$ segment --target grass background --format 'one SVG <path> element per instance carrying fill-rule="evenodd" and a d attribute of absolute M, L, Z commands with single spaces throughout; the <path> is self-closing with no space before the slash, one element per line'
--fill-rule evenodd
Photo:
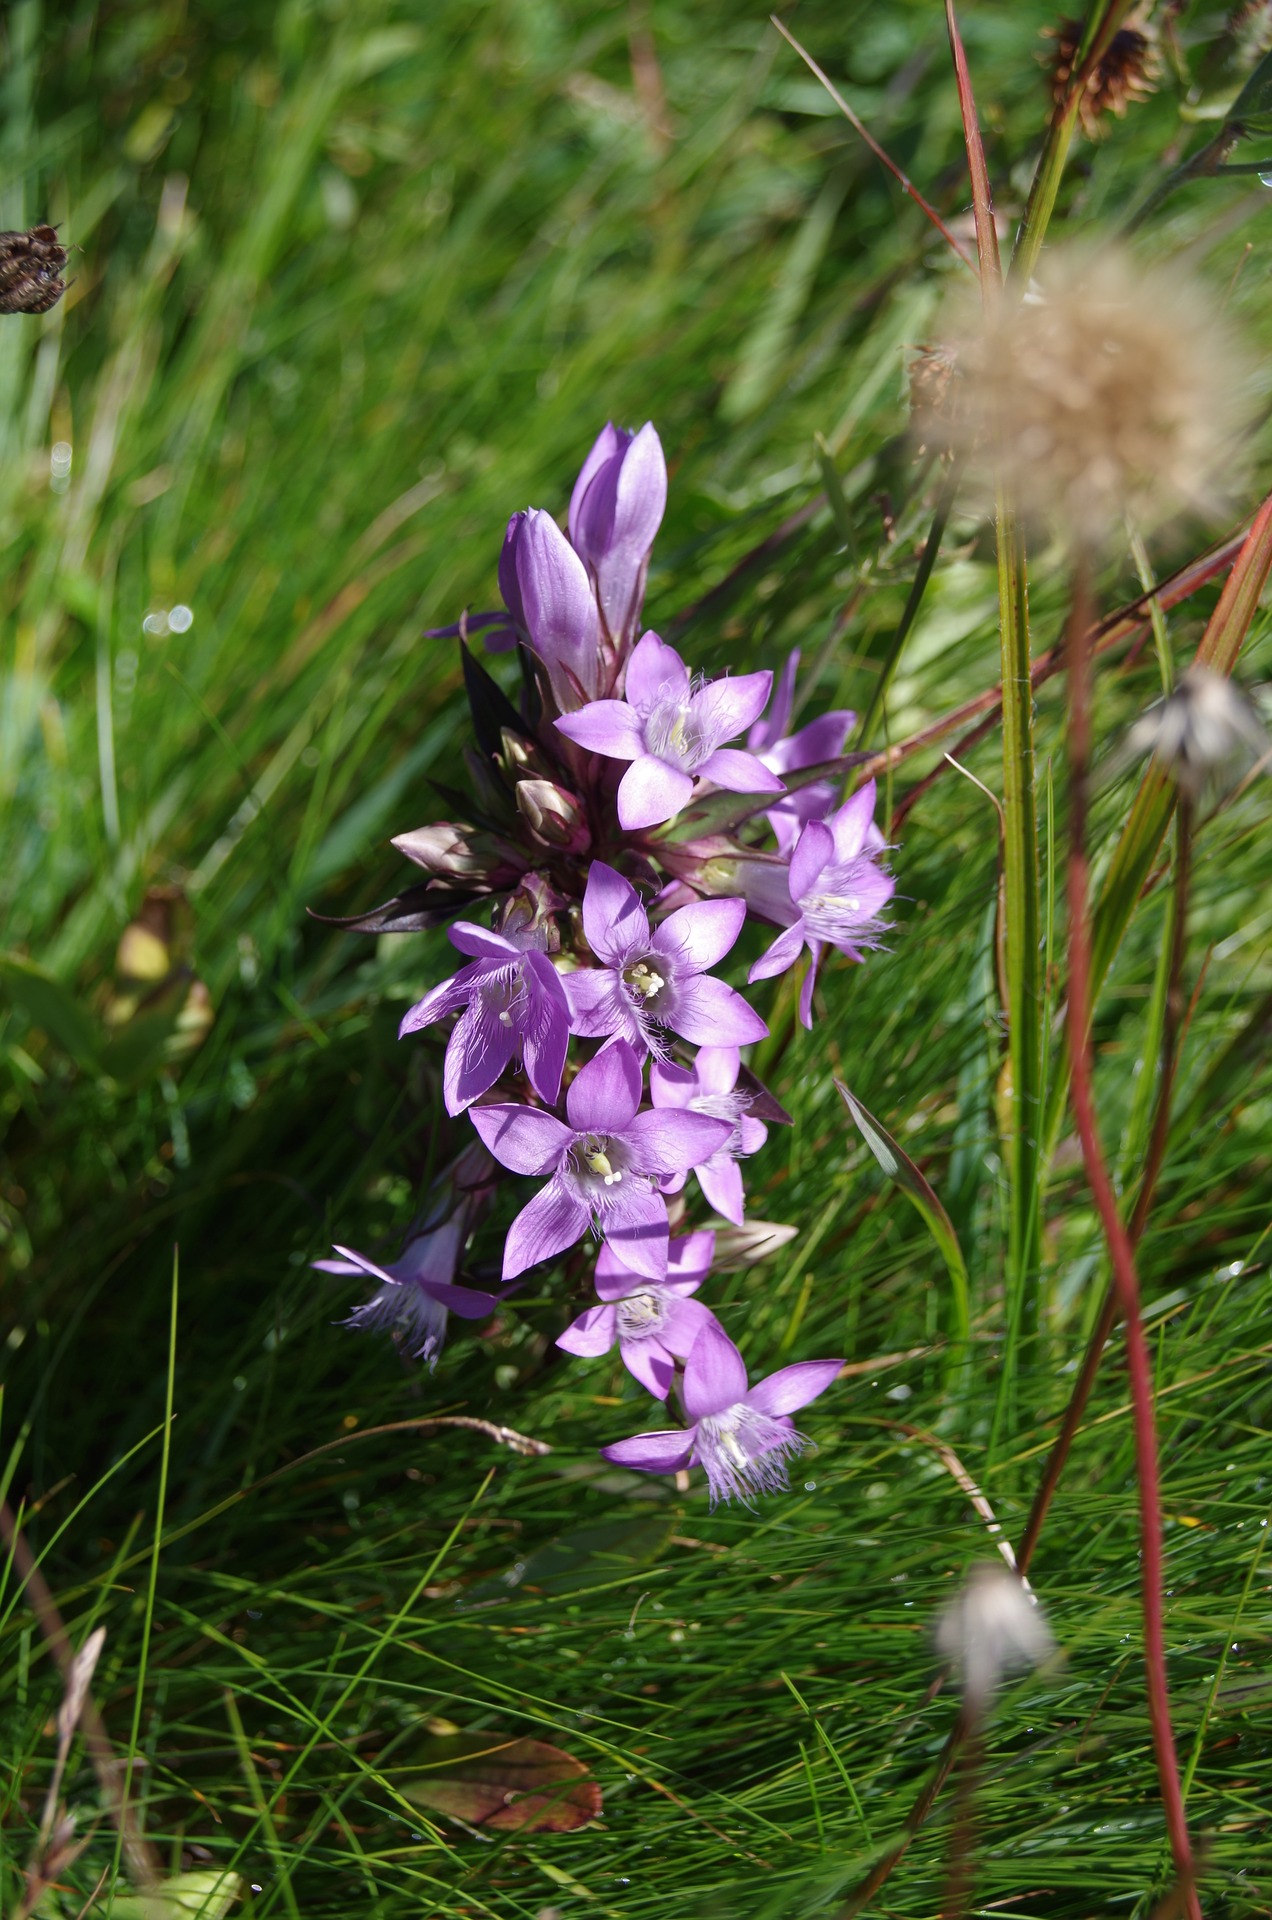
<path fill-rule="evenodd" d="M 747 1515 L 601 1465 L 595 1447 L 646 1422 L 645 1400 L 617 1364 L 570 1362 L 551 1343 L 572 1308 L 551 1276 L 476 1334 L 460 1328 L 433 1379 L 400 1368 L 387 1344 L 332 1328 L 353 1298 L 307 1265 L 332 1238 L 388 1246 L 441 1153 L 436 1053 L 394 1041 L 402 1006 L 446 964 L 441 935 L 368 942 L 307 921 L 384 898 L 402 877 L 387 836 L 435 815 L 429 778 L 463 784 L 458 663 L 421 631 L 491 599 L 504 517 L 523 504 L 557 508 L 602 421 L 655 419 L 671 460 L 671 501 L 650 577 L 649 618 L 711 672 L 804 651 L 810 707 L 866 704 L 931 515 L 935 487 L 904 445 L 906 346 L 929 338 L 958 265 L 755 10 L 683 4 L 49 6 L 22 0 L 3 21 L 0 225 L 57 219 L 76 248 L 73 290 L 50 315 L 0 327 L 1 942 L 48 977 L 13 976 L 0 1022 L 6 1475 L 75 1638 L 107 1626 L 97 1692 L 121 1748 L 139 1703 L 144 1823 L 172 1864 L 231 1863 L 252 1883 L 251 1914 L 829 1914 L 900 1824 L 954 1717 L 947 1694 L 929 1700 L 931 1617 L 988 1539 L 920 1428 L 955 1447 L 1011 1532 L 1018 1527 L 1104 1280 L 1098 1230 L 1067 1139 L 1048 1168 L 1037 1329 L 1013 1356 L 1018 1386 L 990 1443 L 1002 1358 L 1001 1022 L 993 961 L 998 829 L 989 799 L 949 772 L 907 816 L 892 951 L 826 974 L 821 1023 L 805 1036 L 781 987 L 758 1063 L 796 1119 L 749 1168 L 752 1210 L 802 1229 L 773 1262 L 720 1279 L 713 1302 L 757 1369 L 831 1351 L 861 1365 L 805 1422 L 817 1445 L 791 1495 Z M 1268 1510 L 1269 889 L 1264 792 L 1254 787 L 1202 822 L 1189 975 L 1206 959 L 1161 1195 L 1141 1256 L 1161 1393 L 1173 1689 L 1210 1914 L 1272 1913 Z M 1147 1914 L 1165 1865 L 1139 1668 L 1132 1444 L 1121 1368 L 1111 1356 L 1033 1570 L 1066 1659 L 1003 1698 L 988 1751 L 977 1911 Z M 812 0 L 792 24 L 908 174 L 954 219 L 968 197 L 941 10 L 924 0 L 834 7 Z M 594 1767 L 604 1821 L 574 1836 L 473 1837 L 404 1799 L 430 1722 L 552 1739 Z M 1074 159 L 1061 222 L 1083 232 L 1123 216 L 1239 71 L 1219 10 L 1189 6 L 1176 27 L 1189 69 Z M 993 552 L 970 508 L 956 517 L 885 715 L 894 740 L 996 680 Z M 14 1904 L 51 1766 L 55 1676 L 11 1578 L 0 1601 L 1 1899 Z M 1045 6 L 971 7 L 964 25 L 1000 204 L 1020 210 L 1045 116 Z M 1267 189 L 1245 180 L 1201 183 L 1166 204 L 1143 245 L 1224 287 L 1258 354 L 1267 345 Z M 1104 1136 L 1128 1170 L 1142 1148 L 1147 1021 L 1165 898 L 1148 891 L 1098 1009 Z M 183 978 L 144 1025 L 107 1030 L 117 941 L 152 885 L 189 900 L 184 957 L 216 1013 L 200 1050 L 173 1046 Z M 922 1163 L 950 1208 L 972 1271 L 973 1360 L 949 1363 L 944 1272 L 916 1217 L 846 1128 L 832 1066 Z M 949 1827 L 944 1801 L 874 1910 L 916 1917 L 938 1911 Z M 482 1415 L 552 1441 L 550 1456 L 524 1460 L 466 1434 L 363 1434 L 434 1410 Z M 1107 744 L 1160 687 L 1152 647 L 1102 669 L 1096 721 Z M 113 1855 L 85 1766 L 70 1789 L 91 1844 L 46 1912 L 76 1913 Z M 153 1620 L 146 1599 L 164 1420 L 174 1244 L 181 1264 L 170 1463 Z M 1038 697 L 1046 871 L 1063 824 L 1058 689 Z M 1051 644 L 1064 610 L 1056 556 L 1041 553 L 1032 580 L 1037 645 Z M 853 539 L 823 505 L 762 548 L 822 487 L 818 433 L 840 473 Z M 1168 650 L 1186 662 L 1215 590 L 1169 616 Z M 1102 789 L 1093 834 L 1106 847 L 1134 792 L 1125 778 Z M 1186 527 L 1149 542 L 1160 573 L 1199 545 Z M 1105 608 L 1138 590 L 1124 551 L 1099 583 Z M 1268 620 L 1257 616 L 1242 675 L 1266 674 Z M 992 788 L 1002 779 L 993 737 L 968 762 Z M 891 803 L 939 759 L 934 750 L 897 772 Z M 1249 502 L 1268 468 L 1258 419 Z M 348 1446 L 270 1477 L 342 1435 Z"/>

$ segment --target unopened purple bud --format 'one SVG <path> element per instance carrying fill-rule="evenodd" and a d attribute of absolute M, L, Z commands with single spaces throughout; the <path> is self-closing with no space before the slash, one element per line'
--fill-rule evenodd
<path fill-rule="evenodd" d="M 581 804 L 577 797 L 550 780 L 532 779 L 519 781 L 515 790 L 516 803 L 534 836 L 546 846 L 573 852 L 581 852 L 589 846 L 591 837 Z"/>
<path fill-rule="evenodd" d="M 466 825 L 444 822 L 395 837 L 392 843 L 397 850 L 422 868 L 445 879 L 467 881 L 479 887 L 495 888 L 512 884 L 524 869 L 525 863 L 491 835 Z"/>

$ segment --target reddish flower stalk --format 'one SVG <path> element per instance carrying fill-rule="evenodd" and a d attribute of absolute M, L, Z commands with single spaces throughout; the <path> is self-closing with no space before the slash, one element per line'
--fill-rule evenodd
<path fill-rule="evenodd" d="M 1141 1534 L 1141 1581 L 1147 1692 L 1153 1744 L 1170 1845 L 1189 1920 L 1202 1920 L 1170 1716 L 1165 1656 L 1161 1501 L 1151 1362 L 1139 1308 L 1139 1289 L 1130 1234 L 1121 1217 L 1099 1139 L 1092 1076 L 1088 867 L 1085 849 L 1087 783 L 1090 752 L 1089 652 L 1086 643 L 1087 574 L 1081 557 L 1068 631 L 1071 842 L 1067 884 L 1070 926 L 1068 1018 L 1072 1066 L 1071 1099 L 1089 1185 L 1101 1220 L 1112 1266 L 1116 1301 L 1125 1322 L 1128 1375 L 1132 1404 Z"/>

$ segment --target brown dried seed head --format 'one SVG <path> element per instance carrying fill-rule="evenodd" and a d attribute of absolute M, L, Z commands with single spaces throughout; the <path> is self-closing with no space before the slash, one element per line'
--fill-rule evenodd
<path fill-rule="evenodd" d="M 958 347 L 965 404 L 949 428 L 950 444 L 970 452 L 987 445 L 1027 519 L 1056 522 L 1085 543 L 1099 542 L 1128 513 L 1156 520 L 1185 507 L 1213 510 L 1218 504 L 1220 470 L 1232 484 L 1232 439 L 1242 368 L 1232 340 L 1213 315 L 1204 296 L 1173 273 L 1141 267 L 1128 256 L 1110 250 L 1093 256 L 1056 248 L 1041 271 L 1042 283 L 1017 304 L 1006 297 L 986 316 L 968 313 Z"/>
<path fill-rule="evenodd" d="M 945 445 L 962 403 L 960 370 L 956 350 L 943 344 L 925 345 L 914 347 L 915 356 L 907 368 L 911 424 L 919 452 Z"/>
<path fill-rule="evenodd" d="M 1081 125 L 1089 138 L 1099 137 L 1101 117 L 1107 113 L 1122 118 L 1130 104 L 1152 93 L 1160 67 L 1160 56 L 1152 26 L 1146 17 L 1135 16 L 1114 35 L 1107 49 L 1088 74 L 1078 109 Z M 1065 18 L 1055 28 L 1043 30 L 1057 43 L 1050 61 L 1050 83 L 1053 106 L 1058 109 L 1066 98 L 1075 71 L 1083 23 Z"/>

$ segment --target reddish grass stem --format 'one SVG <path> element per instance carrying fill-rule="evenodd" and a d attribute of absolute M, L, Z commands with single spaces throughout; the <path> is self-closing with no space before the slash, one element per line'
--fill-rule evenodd
<path fill-rule="evenodd" d="M 1189 1920 L 1202 1920 L 1170 1716 L 1165 1653 L 1161 1502 L 1151 1360 L 1139 1308 L 1139 1289 L 1130 1234 L 1121 1217 L 1099 1139 L 1092 1074 L 1086 806 L 1090 750 L 1090 660 L 1086 637 L 1087 573 L 1080 560 L 1073 609 L 1068 625 L 1069 709 L 1068 735 L 1071 799 L 1071 846 L 1068 869 L 1069 941 L 1068 1021 L 1072 1067 L 1070 1095 L 1088 1181 L 1101 1221 L 1112 1266 L 1116 1305 L 1125 1321 L 1127 1365 L 1132 1408 L 1141 1532 L 1141 1580 L 1147 1695 L 1154 1751 L 1170 1845 Z"/>

